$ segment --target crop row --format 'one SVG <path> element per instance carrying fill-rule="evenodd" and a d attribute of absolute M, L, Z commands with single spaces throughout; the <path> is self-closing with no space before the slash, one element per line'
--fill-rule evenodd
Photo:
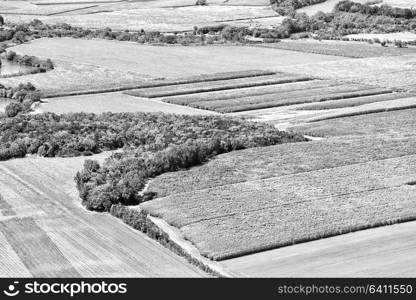
<path fill-rule="evenodd" d="M 207 81 L 194 83 L 190 83 L 178 85 L 156 87 L 127 91 L 126 93 L 133 96 L 151 98 L 164 97 L 198 93 L 234 89 L 252 87 L 286 83 L 311 80 L 311 77 L 298 76 L 296 75 L 281 74 L 279 75 L 272 75 L 225 80 Z"/>

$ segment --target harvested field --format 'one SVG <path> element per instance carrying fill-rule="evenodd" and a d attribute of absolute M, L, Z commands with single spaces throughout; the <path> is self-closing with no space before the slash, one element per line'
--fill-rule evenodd
<path fill-rule="evenodd" d="M 102 40 L 90 40 L 66 38 L 44 38 L 33 41 L 29 44 L 23 44 L 11 49 L 20 54 L 34 55 L 42 58 L 49 57 L 53 60 L 58 59 L 85 64 L 138 73 L 160 78 L 160 77 L 173 78 L 184 77 L 222 72 L 244 71 L 251 70 L 269 70 L 279 66 L 313 63 L 322 61 L 341 60 L 340 57 L 315 54 L 304 54 L 291 51 L 242 46 L 221 45 L 197 46 L 189 46 L 185 47 L 176 45 L 170 46 L 159 46 L 143 45 L 131 42 L 126 42 Z M 268 57 L 267 62 L 262 58 Z"/>
<path fill-rule="evenodd" d="M 16 159 L 0 163 L 0 184 L 3 197 L 12 207 L 16 214 L 15 218 L 1 219 L 0 241 L 6 239 L 7 243 L 1 245 L 0 267 L 0 271 L 3 275 L 8 270 L 7 277 L 26 276 L 62 276 L 76 273 L 83 277 L 172 277 L 182 277 L 205 276 L 202 272 L 143 234 L 132 229 L 109 215 L 88 213 L 80 204 L 73 179 L 75 172 L 81 169 L 85 158 L 34 158 Z M 102 154 L 94 157 L 102 161 L 106 155 Z"/>
<path fill-rule="evenodd" d="M 0 13 L 4 15 L 9 16 L 9 14 L 18 15 L 27 15 L 32 17 L 37 16 L 47 16 L 64 13 L 68 11 L 80 11 L 80 10 L 97 6 L 92 1 L 87 3 L 78 2 L 70 3 L 67 2 L 59 5 L 37 5 L 31 2 L 27 1 L 3 1 L 0 4 Z"/>
<path fill-rule="evenodd" d="M 346 117 L 314 122 L 301 125 L 293 126 L 289 129 L 299 132 L 314 136 L 372 136 L 380 134 L 395 135 L 397 136 L 414 135 L 416 131 L 416 109 L 406 109 L 397 111 L 383 112 L 356 116 Z"/>
<path fill-rule="evenodd" d="M 384 56 L 391 56 L 411 54 L 416 53 L 416 48 L 412 47 L 408 48 L 399 48 L 391 46 L 389 47 L 383 47 L 378 44 L 369 44 L 364 42 L 328 41 L 324 40 L 320 41 L 312 39 L 300 40 L 283 40 L 278 43 L 272 44 L 257 45 L 260 47 L 264 47 L 273 48 L 311 53 L 329 55 L 348 57 L 353 58 L 362 58 Z"/>
<path fill-rule="evenodd" d="M 412 42 L 416 41 L 416 33 L 408 32 L 397 32 L 393 33 L 385 33 L 377 34 L 375 33 L 371 33 L 355 34 L 345 36 L 351 40 L 367 40 L 378 39 L 381 41 L 385 41 L 391 43 L 395 43 L 393 42 L 397 40 L 407 42 Z"/>
<path fill-rule="evenodd" d="M 74 112 L 100 113 L 107 112 L 111 112 L 115 113 L 120 112 L 158 112 L 184 114 L 214 114 L 214 112 L 166 103 L 149 99 L 140 98 L 127 95 L 120 92 L 114 93 L 105 93 L 89 95 L 70 96 L 44 99 L 44 102 L 39 105 L 36 110 L 37 113 L 48 112 L 53 112 L 59 114 Z"/>
<path fill-rule="evenodd" d="M 381 4 L 378 5 L 380 5 L 384 4 L 389 5 L 394 7 L 407 8 L 415 8 L 415 2 L 412 0 L 383 0 Z"/>
<path fill-rule="evenodd" d="M 414 253 L 416 245 L 414 237 L 416 230 L 416 222 L 409 222 L 360 231 L 338 236 L 295 245 L 267 251 L 232 259 L 220 262 L 229 270 L 250 277 L 345 277 L 413 277 L 416 272 L 416 262 Z"/>
<path fill-rule="evenodd" d="M 184 105 L 194 102 L 233 99 L 242 97 L 272 94 L 276 93 L 289 92 L 296 90 L 306 90 L 312 88 L 327 87 L 339 85 L 337 82 L 328 80 L 309 80 L 305 81 L 301 81 L 290 83 L 244 88 L 200 93 L 196 94 L 173 96 L 160 99 L 165 102 Z"/>
<path fill-rule="evenodd" d="M 194 83 L 170 86 L 141 89 L 126 92 L 127 94 L 140 97 L 153 98 L 174 96 L 207 92 L 218 91 L 242 88 L 272 85 L 285 83 L 310 80 L 313 78 L 286 74 L 276 74 L 278 75 L 261 76 L 250 78 L 241 78 L 237 79 L 221 80 L 206 82 Z"/>
<path fill-rule="evenodd" d="M 384 94 L 353 98 L 349 99 L 329 101 L 318 103 L 303 105 L 297 108 L 297 110 L 325 110 L 343 108 L 360 106 L 366 104 L 394 100 L 404 98 L 408 98 L 412 94 L 404 93 L 391 93 L 387 94 Z"/>
<path fill-rule="evenodd" d="M 194 6 L 196 5 L 181 7 L 144 7 L 141 3 L 117 4 L 102 5 L 89 11 L 83 11 L 82 14 L 73 14 L 53 16 L 43 16 L 37 17 L 42 21 L 48 24 L 54 24 L 62 22 L 77 26 L 92 28 L 101 28 L 110 27 L 115 30 L 142 30 L 140 29 L 155 31 L 186 31 L 193 30 L 194 25 L 198 27 L 217 24 L 224 21 L 239 19 L 237 20 L 246 19 L 248 23 L 252 19 L 264 17 L 273 17 L 280 16 L 269 6 Z M 17 21 L 29 20 L 23 16 L 17 16 L 11 19 Z M 154 5 L 158 6 L 157 1 Z"/>
<path fill-rule="evenodd" d="M 204 165 L 187 170 L 163 174 L 150 181 L 147 190 L 157 193 L 158 197 L 217 187 L 230 184 L 293 174 L 337 167 L 403 156 L 416 154 L 416 139 L 412 137 L 404 137 L 400 138 L 377 136 L 379 137 L 367 137 L 358 139 L 332 139 L 302 143 L 287 144 L 260 148 L 243 150 L 221 155 L 213 159 Z"/>
<path fill-rule="evenodd" d="M 203 254 L 215 260 L 221 260 L 254 252 L 357 230 L 416 218 L 416 204 L 413 200 L 416 195 L 416 187 L 407 185 L 416 175 L 416 155 L 400 157 L 279 177 L 224 186 L 219 189 L 215 188 L 174 195 L 141 204 L 142 208 L 149 214 L 164 218 L 167 222 L 181 228 L 186 238 L 192 241 Z M 199 204 L 202 198 L 205 205 Z"/>

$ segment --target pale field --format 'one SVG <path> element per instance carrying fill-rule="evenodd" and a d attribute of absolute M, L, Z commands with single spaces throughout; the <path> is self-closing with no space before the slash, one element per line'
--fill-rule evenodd
<path fill-rule="evenodd" d="M 321 238 L 370 227 L 378 226 L 416 218 L 416 207 L 413 200 L 416 194 L 416 188 L 406 184 L 415 178 L 416 156 L 411 155 L 350 165 L 239 183 L 174 195 L 149 201 L 141 204 L 146 213 L 163 218 L 169 223 L 180 228 L 186 238 L 194 243 L 201 253 L 215 260 L 221 260 L 231 257 Z"/>
<path fill-rule="evenodd" d="M 186 31 L 193 30 L 194 26 L 198 27 L 218 24 L 229 20 L 242 19 L 250 19 L 266 17 L 273 17 L 280 16 L 269 7 L 261 6 L 202 6 L 176 7 L 135 8 L 139 4 L 135 3 L 134 6 L 118 7 L 113 8 L 105 6 L 101 6 L 87 11 L 87 10 L 54 16 L 38 16 L 39 19 L 49 24 L 64 22 L 72 25 L 90 28 L 100 28 L 109 27 L 115 30 L 139 30 L 176 31 Z M 16 21 L 28 21 L 30 16 L 14 16 L 10 15 L 7 20 Z M 120 6 L 120 4 L 113 5 Z"/>
<path fill-rule="evenodd" d="M 43 99 L 44 102 L 39 105 L 36 110 L 37 113 L 50 112 L 60 114 L 72 112 L 81 112 L 96 113 L 111 112 L 115 113 L 120 112 L 155 112 L 172 113 L 192 115 L 201 114 L 215 114 L 214 112 L 196 109 L 189 107 L 171 104 L 155 100 L 136 97 L 127 95 L 120 92 L 114 93 L 105 93 L 89 95 L 72 96 Z"/>
<path fill-rule="evenodd" d="M 383 0 L 383 2 L 379 4 L 376 5 L 380 5 L 385 4 L 395 7 L 406 8 L 415 8 L 416 6 L 416 4 L 414 0 Z"/>
<path fill-rule="evenodd" d="M 350 233 L 343 235 L 295 245 L 227 260 L 220 262 L 229 270 L 250 277 L 385 277 L 414 277 L 416 273 L 416 241 L 413 237 L 416 233 L 416 221 L 399 224 Z"/>
<path fill-rule="evenodd" d="M 416 83 L 416 55 L 401 55 L 403 56 L 377 57 L 361 59 L 352 59 L 340 61 L 325 62 L 312 64 L 296 65 L 276 68 L 277 70 L 331 79 L 340 79 L 358 83 L 364 83 L 389 88 L 400 88 L 408 90 L 413 90 Z"/>
<path fill-rule="evenodd" d="M 92 40 L 65 38 L 43 38 L 11 48 L 18 53 L 63 60 L 73 63 L 79 63 L 108 68 L 113 70 L 128 71 L 153 77 L 180 77 L 221 72 L 252 70 L 262 69 L 266 70 L 284 66 L 303 64 L 313 64 L 320 62 L 343 60 L 343 58 L 316 54 L 307 54 L 284 50 L 241 46 L 223 45 L 195 46 L 162 46 L 142 45 L 137 43 L 102 40 L 96 39 Z"/>
<path fill-rule="evenodd" d="M 301 13 L 305 13 L 309 15 L 313 15 L 320 11 L 327 13 L 332 12 L 333 9 L 337 3 L 341 2 L 341 0 L 327 0 L 327 1 L 313 5 L 304 7 L 297 10 L 297 12 Z M 369 1 L 367 0 L 354 0 L 354 2 L 361 3 L 363 4 Z"/>
<path fill-rule="evenodd" d="M 85 157 L 76 158 L 34 158 L 16 159 L 0 163 L 0 189 L 3 201 L 6 201 L 14 214 L 0 215 L 0 238 L 1 242 L 0 271 L 2 276 L 9 277 L 23 276 L 48 277 L 76 276 L 89 277 L 199 277 L 205 274 L 145 235 L 132 229 L 108 214 L 93 213 L 85 210 L 80 204 L 73 177 L 76 172 L 81 169 Z M 102 161 L 107 154 L 103 153 L 94 157 Z"/>
<path fill-rule="evenodd" d="M 397 32 L 393 33 L 379 33 L 381 34 L 373 33 L 369 33 L 355 34 L 345 36 L 351 40 L 357 40 L 364 39 L 369 40 L 378 38 L 380 41 L 384 41 L 392 43 L 393 42 L 397 40 L 407 42 L 412 42 L 416 41 L 416 33 L 408 32 Z"/>
<path fill-rule="evenodd" d="M 416 106 L 416 102 L 415 97 L 404 97 L 404 94 L 398 93 L 397 99 L 391 100 L 383 100 L 370 103 L 366 103 L 356 106 L 353 101 L 360 98 L 356 98 L 319 102 L 315 104 L 297 105 L 280 107 L 242 112 L 228 114 L 232 116 L 244 117 L 255 121 L 266 122 L 273 124 L 281 130 L 285 130 L 289 127 L 301 124 L 306 124 L 311 121 L 323 119 L 338 118 L 349 116 L 369 114 L 387 111 L 399 110 L 413 108 Z M 304 110 L 304 107 L 308 107 L 310 105 L 325 105 L 326 102 L 336 105 L 337 102 L 347 102 L 346 107 L 318 110 Z"/>

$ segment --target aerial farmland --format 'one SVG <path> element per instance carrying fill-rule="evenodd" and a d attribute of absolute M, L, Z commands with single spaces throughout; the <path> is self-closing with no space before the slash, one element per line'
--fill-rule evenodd
<path fill-rule="evenodd" d="M 404 277 L 416 277 L 416 178 L 416 12 L 411 1 L 389 0 L 379 1 L 195 0 L 114 1 L 110 0 L 39 0 L 35 1 L 0 1 L 0 59 L 0 277 Z"/>

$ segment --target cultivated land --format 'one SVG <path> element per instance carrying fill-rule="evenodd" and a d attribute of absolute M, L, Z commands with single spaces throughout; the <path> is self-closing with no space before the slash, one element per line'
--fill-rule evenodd
<path fill-rule="evenodd" d="M 79 277 L 136 277 L 205 276 L 202 272 L 168 250 L 139 232 L 135 231 L 109 215 L 87 212 L 80 204 L 73 179 L 74 173 L 81 168 L 85 158 L 36 158 L 18 159 L 0 163 L 0 192 L 1 196 L 0 235 L 2 254 L 0 273 L 2 277 L 14 276 L 55 277 L 70 276 Z"/>
<path fill-rule="evenodd" d="M 159 227 L 174 233 L 186 250 L 195 245 L 204 256 L 217 260 L 235 275 L 261 276 L 414 276 L 415 246 L 411 237 L 415 232 L 414 222 L 390 226 L 382 226 L 415 219 L 416 174 L 415 101 L 416 56 L 414 48 L 383 47 L 366 43 L 338 41 L 286 40 L 276 44 L 244 46 L 228 45 L 193 46 L 155 46 L 116 41 L 61 38 L 43 38 L 13 47 L 17 53 L 52 59 L 56 69 L 42 74 L 0 79 L 0 83 L 8 86 L 30 81 L 47 97 L 36 108 L 34 113 L 51 112 L 164 112 L 186 114 L 224 114 L 272 123 L 278 127 L 325 139 L 236 151 L 217 156 L 200 166 L 160 175 L 147 181 L 144 191 L 156 193 L 156 198 L 130 209 L 158 218 Z M 90 213 L 81 206 L 73 178 L 86 158 L 26 158 L 0 162 L 0 230 L 1 276 L 136 276 L 207 276 L 183 259 L 106 213 Z M 70 4 L 39 0 L 34 3 L 15 1 L 0 4 L 0 12 L 9 20 L 31 20 L 36 17 L 47 23 L 65 22 L 88 27 L 139 30 L 193 30 L 194 26 L 227 24 L 256 26 L 275 25 L 283 20 L 264 1 L 212 0 L 207 7 L 195 6 L 192 0 L 125 2 L 88 0 Z M 330 1 L 298 10 L 312 14 L 319 10 L 330 11 L 338 1 Z M 395 33 L 381 36 L 368 35 L 351 38 L 414 39 L 413 34 Z M 409 6 L 409 1 L 387 0 L 388 4 Z M 104 154 L 94 157 L 103 165 Z M 141 220 L 132 218 L 133 225 L 137 228 Z"/>
<path fill-rule="evenodd" d="M 331 13 L 335 6 L 335 5 L 341 1 L 342 0 L 326 0 L 325 2 L 319 3 L 314 5 L 306 6 L 297 10 L 297 12 L 301 13 L 305 13 L 311 16 L 315 14 L 320 11 L 327 13 Z M 369 1 L 367 0 L 356 0 L 353 2 L 361 3 L 363 4 Z"/>
<path fill-rule="evenodd" d="M 158 112 L 184 114 L 213 114 L 214 112 L 170 104 L 158 101 L 130 96 L 119 92 L 113 93 L 104 93 L 88 95 L 72 96 L 60 97 L 45 99 L 36 109 L 36 113 L 47 112 L 51 112 L 61 114 L 71 112 L 104 113 L 102 112 Z"/>

